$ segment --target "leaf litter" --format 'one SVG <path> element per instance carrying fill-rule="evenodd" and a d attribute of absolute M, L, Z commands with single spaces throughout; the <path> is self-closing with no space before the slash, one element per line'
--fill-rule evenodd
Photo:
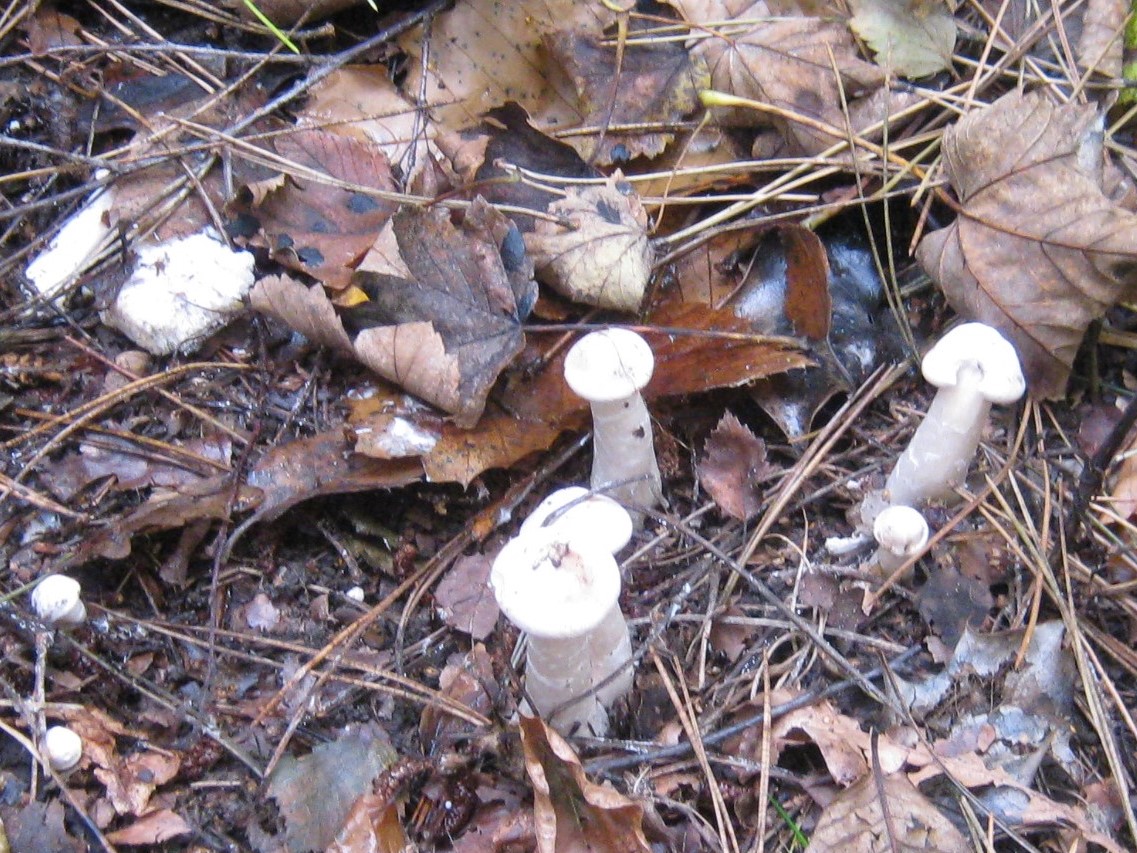
<path fill-rule="evenodd" d="M 99 19 L 70 3 L 22 12 L 4 24 L 12 79 L 0 85 L 7 286 L 0 380 L 9 465 L 3 473 L 7 593 L 54 570 L 79 576 L 94 616 L 87 627 L 44 635 L 19 594 L 4 602 L 10 754 L 34 748 L 49 721 L 69 723 L 84 739 L 81 764 L 59 781 L 10 759 L 1 819 L 10 849 L 80 849 L 76 827 L 123 847 L 202 843 L 225 836 L 256 850 L 751 849 L 765 842 L 814 850 L 967 849 L 982 835 L 1007 848 L 1128 849 L 1137 827 L 1129 795 L 1133 656 L 1131 440 L 1119 426 L 1079 449 L 1076 400 L 1120 412 L 1131 394 L 1132 118 L 1115 103 L 1125 5 L 1095 1 L 1084 11 L 986 3 L 982 20 L 938 2 L 677 1 L 667 4 L 470 2 L 376 13 L 364 8 L 260 4 L 302 51 L 293 57 L 240 8 L 107 9 Z M 500 616 L 486 577 L 507 536 L 554 485 L 587 482 L 588 407 L 562 380 L 564 352 L 578 332 L 610 324 L 640 331 L 657 358 L 647 395 L 668 505 L 647 517 L 623 566 L 620 604 L 632 626 L 634 688 L 610 709 L 615 738 L 562 737 L 521 709 L 525 640 Z M 863 567 L 855 515 L 926 410 L 929 391 L 898 367 L 950 324 L 953 313 L 999 327 L 1023 356 L 1032 400 L 992 420 L 959 502 L 924 507 L 933 540 L 889 588 Z M 253 313 L 178 295 L 209 322 L 180 352 L 140 362 L 106 318 L 150 246 L 203 233 L 254 257 Z M 57 289 L 48 301 L 20 288 L 23 273 Z M 876 686 L 851 690 L 850 672 Z"/>

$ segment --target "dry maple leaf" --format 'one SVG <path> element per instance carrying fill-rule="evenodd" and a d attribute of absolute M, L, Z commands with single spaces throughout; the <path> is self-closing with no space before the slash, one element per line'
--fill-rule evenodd
<path fill-rule="evenodd" d="M 944 2 L 920 3 L 901 0 L 849 0 L 854 13 L 849 23 L 852 28 L 872 49 L 880 64 L 902 75 L 913 77 L 927 76 L 951 67 L 951 59 L 957 32 L 954 15 Z"/>
<path fill-rule="evenodd" d="M 692 53 L 705 57 L 714 88 L 820 122 L 832 131 L 780 118 L 774 122 L 792 146 L 813 155 L 847 139 L 846 118 L 842 111 L 842 96 L 849 101 L 879 87 L 885 78 L 880 68 L 859 58 L 847 27 L 815 18 L 797 17 L 772 21 L 762 20 L 748 24 L 742 32 L 731 26 L 696 44 Z M 759 123 L 759 116 L 751 111 L 719 113 L 724 121 L 749 125 Z M 760 2 L 742 14 L 746 17 L 762 17 L 765 4 Z"/>
<path fill-rule="evenodd" d="M 703 58 L 691 56 L 683 45 L 673 41 L 643 41 L 626 45 L 618 60 L 618 44 L 591 34 L 563 30 L 546 36 L 547 50 L 570 77 L 579 93 L 583 125 L 601 129 L 601 136 L 573 137 L 569 140 L 589 162 L 605 165 L 626 161 L 637 156 L 656 157 L 673 140 L 674 134 L 666 131 L 618 130 L 610 126 L 637 124 L 667 128 L 687 117 L 699 107 L 698 92 L 709 85 L 710 79 Z"/>
<path fill-rule="evenodd" d="M 1137 216 L 1113 204 L 1103 191 L 1102 122 L 1093 105 L 1054 105 L 1040 94 L 1008 93 L 989 107 L 969 113 L 945 133 L 943 145 L 945 169 L 963 205 L 955 223 L 923 238 L 916 256 L 928 274 L 940 284 L 953 308 L 963 316 L 995 326 L 1013 341 L 1022 361 L 1032 396 L 1042 399 L 1062 397 L 1078 347 L 1088 325 L 1127 293 L 1137 279 Z"/>
<path fill-rule="evenodd" d="M 883 776 L 878 780 L 869 775 L 851 787 L 838 793 L 822 813 L 806 853 L 885 853 L 898 850 L 922 850 L 940 853 L 966 853 L 973 848 L 954 825 L 902 773 Z"/>
<path fill-rule="evenodd" d="M 561 853 L 565 851 L 590 851 L 594 853 L 647 853 L 651 850 L 643 831 L 644 806 L 620 793 L 608 783 L 601 785 L 588 780 L 576 754 L 565 740 L 538 718 L 522 716 L 520 725 L 526 768 L 534 789 L 534 816 L 538 849 L 542 853 Z"/>

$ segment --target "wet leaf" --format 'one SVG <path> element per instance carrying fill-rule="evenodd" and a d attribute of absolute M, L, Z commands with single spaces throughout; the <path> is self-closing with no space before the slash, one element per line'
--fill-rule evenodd
<path fill-rule="evenodd" d="M 284 839 L 292 853 L 326 849 L 340 831 L 356 799 L 369 791 L 372 781 L 395 760 L 396 754 L 380 731 L 373 729 L 344 735 L 334 741 L 318 745 L 307 756 L 297 759 L 287 755 L 282 758 L 268 781 L 268 794 L 276 800 L 285 821 Z"/>
<path fill-rule="evenodd" d="M 644 813 L 643 806 L 621 794 L 608 783 L 597 784 L 588 780 L 576 754 L 565 740 L 538 718 L 522 716 L 521 731 L 526 768 L 534 789 L 534 813 L 538 850 L 544 853 L 649 853 L 650 849 L 642 828 Z"/>
<path fill-rule="evenodd" d="M 747 521 L 758 513 L 763 505 L 760 483 L 776 473 L 776 469 L 767 461 L 765 442 L 758 438 L 731 413 L 727 412 L 708 438 L 698 468 L 700 481 L 724 513 L 742 521 Z"/>
<path fill-rule="evenodd" d="M 854 13 L 849 25 L 871 48 L 881 66 L 903 76 L 922 77 L 950 68 L 956 36 L 956 23 L 951 9 L 944 2 L 914 2 L 910 0 L 849 0 Z"/>
<path fill-rule="evenodd" d="M 168 840 L 192 833 L 194 829 L 181 816 L 169 809 L 159 809 L 148 813 L 128 826 L 108 834 L 107 839 L 112 843 L 125 846 L 144 846 L 158 844 Z"/>
<path fill-rule="evenodd" d="M 764 1 L 738 13 L 741 20 L 756 20 L 740 33 L 734 27 L 701 41 L 691 52 L 705 57 L 714 88 L 806 117 L 829 127 L 832 131 L 781 119 L 770 119 L 751 110 L 715 112 L 727 123 L 748 125 L 773 123 L 795 150 L 816 154 L 847 138 L 846 120 L 842 110 L 842 93 L 851 100 L 877 89 L 884 80 L 882 70 L 859 58 L 853 39 L 845 26 L 815 18 L 802 17 L 768 20 Z"/>
<path fill-rule="evenodd" d="M 434 595 L 436 605 L 440 616 L 445 623 L 477 640 L 483 640 L 491 633 L 497 621 L 499 610 L 493 593 L 488 584 L 492 559 L 484 554 L 460 557 L 439 583 Z"/>
<path fill-rule="evenodd" d="M 969 113 L 944 133 L 944 168 L 963 205 L 960 217 L 948 227 L 924 236 L 916 252 L 920 264 L 942 287 L 951 305 L 963 316 L 995 326 L 1014 343 L 1024 367 L 1030 393 L 1037 398 L 1055 398 L 1063 395 L 1075 356 L 1086 328 L 1137 283 L 1137 216 L 1114 205 L 1103 191 L 1103 159 L 1100 120 L 1094 105 L 1053 105 L 1041 95 L 1011 92 L 989 106 Z"/>
<path fill-rule="evenodd" d="M 558 217 L 565 225 L 545 219 L 537 219 L 533 231 L 525 235 L 525 244 L 532 256 L 541 280 L 574 301 L 620 311 L 636 311 L 640 306 L 652 268 L 653 254 L 647 235 L 647 216 L 636 194 L 617 171 L 603 186 L 568 186 L 564 198 L 549 205 L 548 212 Z"/>
<path fill-rule="evenodd" d="M 691 56 L 681 43 L 665 40 L 654 42 L 644 39 L 625 45 L 619 60 L 616 39 L 572 30 L 563 30 L 546 35 L 546 47 L 551 57 L 571 79 L 579 95 L 582 124 L 603 129 L 599 137 L 577 137 L 576 147 L 587 161 L 604 165 L 621 163 L 638 156 L 655 157 L 673 140 L 673 134 L 663 129 L 655 131 L 621 131 L 612 126 L 640 124 L 668 128 L 690 115 L 699 107 L 698 91 L 707 88 L 710 78 L 702 58 Z M 628 36 L 635 38 L 634 26 Z"/>
<path fill-rule="evenodd" d="M 49 802 L 30 801 L 19 808 L 6 805 L 0 807 L 0 818 L 8 847 L 14 853 L 26 851 L 40 853 L 82 853 L 88 849 L 87 845 L 69 834 L 64 824 L 65 810 L 61 800 L 55 799 Z"/>
<path fill-rule="evenodd" d="M 249 226 L 257 229 L 249 243 L 268 249 L 273 258 L 288 268 L 309 274 L 332 289 L 344 289 L 361 259 L 395 210 L 393 203 L 375 197 L 367 191 L 394 192 L 397 188 L 388 162 L 379 145 L 316 129 L 297 129 L 274 140 L 275 153 L 305 172 L 283 178 L 276 174 L 260 185 L 247 186 L 229 210 L 246 218 Z"/>
<path fill-rule="evenodd" d="M 807 853 L 890 853 L 897 850 L 925 850 L 940 853 L 966 853 L 974 848 L 955 827 L 903 774 L 888 774 L 877 780 L 870 775 L 838 794 L 823 812 L 811 837 Z"/>
<path fill-rule="evenodd" d="M 829 286 L 830 269 L 825 245 L 815 233 L 798 225 L 779 226 L 777 233 L 784 252 L 786 268 L 785 314 L 797 334 L 818 342 L 828 337 L 832 318 L 832 308 Z"/>
<path fill-rule="evenodd" d="M 934 633 L 941 638 L 949 648 L 954 646 L 968 626 L 981 627 L 993 602 L 989 587 L 981 581 L 962 575 L 955 566 L 941 565 L 921 588 L 918 595 L 918 604 L 921 615 Z"/>

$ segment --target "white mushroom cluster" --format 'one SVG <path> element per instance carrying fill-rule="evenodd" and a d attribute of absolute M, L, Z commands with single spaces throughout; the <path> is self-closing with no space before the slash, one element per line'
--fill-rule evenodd
<path fill-rule="evenodd" d="M 633 525 L 628 512 L 614 501 L 576 486 L 549 495 L 523 524 L 520 534 L 505 545 L 494 561 L 489 580 L 501 610 L 510 621 L 529 636 L 525 673 L 525 691 L 532 708 L 563 734 L 580 733 L 602 736 L 608 731 L 608 707 L 632 687 L 631 644 L 628 628 L 618 603 L 622 580 L 614 555 L 630 541 Z"/>

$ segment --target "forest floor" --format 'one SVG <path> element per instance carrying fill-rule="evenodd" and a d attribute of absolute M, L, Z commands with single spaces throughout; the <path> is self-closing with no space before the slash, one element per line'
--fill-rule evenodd
<path fill-rule="evenodd" d="M 0 851 L 614 851 L 1137 850 L 1137 596 L 1135 451 L 1137 204 L 1134 102 L 1122 81 L 1124 3 L 914 0 L 594 2 L 260 3 L 276 34 L 244 8 L 196 0 L 10 1 L 0 14 L 0 495 L 0 642 Z M 618 556 L 635 679 L 599 733 L 523 715 L 525 637 L 500 613 L 488 578 L 495 557 L 546 494 L 591 480 L 590 409 L 563 381 L 564 353 L 582 333 L 619 325 L 640 333 L 656 356 L 647 396 L 663 492 Z M 862 518 L 937 392 L 919 375 L 920 356 L 959 319 L 991 324 L 1019 353 L 1028 395 L 992 409 L 965 482 L 919 506 L 931 533 L 886 570 Z M 78 580 L 87 617 L 73 628 L 44 621 L 29 592 L 52 573 Z M 82 739 L 77 762 L 50 761 L 46 731 L 62 725 Z"/>

